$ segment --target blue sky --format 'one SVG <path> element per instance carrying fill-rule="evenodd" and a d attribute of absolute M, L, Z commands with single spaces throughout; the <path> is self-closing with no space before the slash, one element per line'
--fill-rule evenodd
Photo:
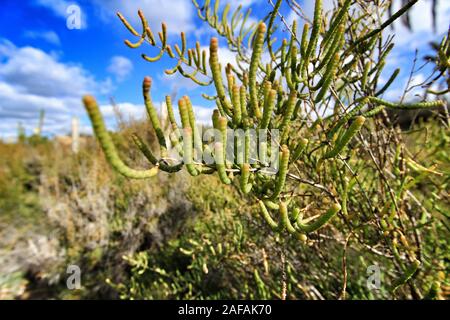
<path fill-rule="evenodd" d="M 134 1 L 106 0 L 77 1 L 57 0 L 2 0 L 0 18 L 0 139 L 16 136 L 18 122 L 22 123 L 30 134 L 36 125 L 40 108 L 47 112 L 45 134 L 63 134 L 69 132 L 71 116 L 80 116 L 85 133 L 91 131 L 81 103 L 81 95 L 88 93 L 94 94 L 98 99 L 110 125 L 115 124 L 108 98 L 114 97 L 123 112 L 138 117 L 144 113 L 140 88 L 143 77 L 149 75 L 154 79 L 153 98 L 158 105 L 166 95 L 176 91 L 178 96 L 189 94 L 194 101 L 200 120 L 207 121 L 214 104 L 201 98 L 201 91 L 189 81 L 178 76 L 168 78 L 162 70 L 172 67 L 174 62 L 167 57 L 156 63 L 149 63 L 142 60 L 140 53 L 154 54 L 154 49 L 147 45 L 133 50 L 124 45 L 124 39 L 134 40 L 115 15 L 119 10 L 139 29 L 138 8 L 143 10 L 155 32 L 159 30 L 160 21 L 167 22 L 170 39 L 178 42 L 179 31 L 186 31 L 188 35 L 188 45 L 193 46 L 198 39 L 206 47 L 214 33 L 199 19 L 190 0 L 138 0 Z M 429 0 L 420 0 L 412 12 L 412 20 L 416 30 L 413 34 L 400 25 L 396 25 L 396 47 L 388 63 L 385 74 L 389 75 L 389 71 L 398 66 L 403 68 L 399 82 L 385 95 L 393 99 L 398 98 L 408 75 L 415 49 L 419 48 L 422 55 L 427 51 L 427 42 L 440 36 L 447 30 L 450 16 L 450 0 L 440 0 L 437 35 L 431 31 L 431 13 Z M 261 19 L 267 12 L 268 0 L 244 0 L 238 2 L 252 9 L 252 20 Z M 67 8 L 76 3 L 81 10 L 81 29 L 68 29 L 66 22 L 68 17 Z M 230 61 L 232 54 L 223 46 L 219 51 L 225 61 Z M 307 14 L 312 15 L 312 1 L 301 1 Z M 282 11 L 289 21 L 295 16 L 284 6 Z M 324 0 L 326 9 L 330 7 L 332 0 Z M 419 72 L 416 82 L 426 75 Z M 232 1 L 232 6 L 236 6 L 237 1 Z"/>

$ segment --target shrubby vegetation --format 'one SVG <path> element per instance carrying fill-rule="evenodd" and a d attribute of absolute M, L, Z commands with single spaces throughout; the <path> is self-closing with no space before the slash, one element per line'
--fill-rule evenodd
<path fill-rule="evenodd" d="M 162 174 L 150 181 L 128 180 L 110 170 L 100 150 L 91 141 L 76 155 L 51 143 L 32 147 L 24 145 L 0 145 L 1 151 L 10 156 L 2 158 L 0 205 L 2 230 L 2 277 L 1 286 L 2 298 L 172 298 L 241 298 L 280 299 L 284 281 L 288 299 L 336 299 L 342 295 L 344 273 L 347 278 L 346 299 L 411 298 L 410 288 L 404 286 L 392 294 L 389 289 L 398 276 L 391 257 L 373 246 L 351 238 L 347 246 L 339 234 L 340 224 L 324 229 L 304 243 L 295 238 L 284 238 L 274 233 L 260 217 L 258 203 L 249 203 L 233 187 L 223 185 L 214 175 L 191 178 L 183 171 L 176 175 Z M 426 296 L 436 281 L 440 284 L 440 296 L 444 297 L 447 284 L 448 235 L 447 222 L 448 203 L 434 187 L 449 177 L 417 172 L 414 177 L 418 182 L 408 189 L 421 201 L 437 207 L 427 223 L 430 232 L 422 233 L 421 250 L 429 263 L 411 280 Z M 443 147 L 448 141 L 448 134 L 443 136 L 440 124 L 434 120 L 416 125 L 406 134 L 406 144 L 417 145 L 411 149 L 415 154 L 425 144 L 430 154 L 421 163 L 448 173 L 448 155 Z M 140 124 L 129 124 L 123 133 L 114 136 L 122 154 L 131 154 L 129 162 L 138 165 L 143 161 L 124 138 L 131 131 L 144 133 Z M 68 264 L 78 264 L 82 271 L 82 290 L 68 290 L 66 286 L 66 269 Z M 381 290 L 368 290 L 367 285 L 367 266 L 379 264 L 382 277 Z M 343 252 L 346 256 L 346 273 L 343 268 Z M 377 239 L 367 229 L 367 238 Z M 366 178 L 364 183 L 375 183 Z"/>

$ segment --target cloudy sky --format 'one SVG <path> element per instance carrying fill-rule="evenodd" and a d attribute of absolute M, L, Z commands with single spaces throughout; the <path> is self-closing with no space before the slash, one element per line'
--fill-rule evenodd
<path fill-rule="evenodd" d="M 139 30 L 137 10 L 142 9 L 156 33 L 162 20 L 168 24 L 169 40 L 178 41 L 179 31 L 186 31 L 188 35 L 188 46 L 192 47 L 198 39 L 202 46 L 207 46 L 213 33 L 199 19 L 190 0 L 138 0 L 134 1 L 106 0 L 80 0 L 76 1 L 60 0 L 2 0 L 2 9 L 0 13 L 0 138 L 8 138 L 17 135 L 17 125 L 20 121 L 30 134 L 37 123 L 40 109 L 46 110 L 45 133 L 49 135 L 69 133 L 72 116 L 80 117 L 84 132 L 89 132 L 89 125 L 81 103 L 81 96 L 87 93 L 94 94 L 99 101 L 111 127 L 114 126 L 113 113 L 109 101 L 113 97 L 124 114 L 136 117 L 142 116 L 144 111 L 140 88 L 143 77 L 149 75 L 154 79 L 152 92 L 154 101 L 159 104 L 166 94 L 176 92 L 177 96 L 189 94 L 196 106 L 200 120 L 207 121 L 214 104 L 201 98 L 201 92 L 212 93 L 212 88 L 199 90 L 188 81 L 178 76 L 172 77 L 165 76 L 163 70 L 173 66 L 173 60 L 164 57 L 159 63 L 149 63 L 142 60 L 140 53 L 155 54 L 154 49 L 147 45 L 133 50 L 124 45 L 124 39 L 134 40 L 115 15 L 119 10 Z M 427 42 L 442 36 L 447 30 L 450 16 L 450 0 L 439 0 L 437 33 L 432 32 L 430 0 L 420 0 L 412 10 L 413 34 L 397 23 L 395 30 L 396 47 L 388 63 L 385 74 L 387 78 L 392 68 L 401 67 L 400 79 L 392 89 L 386 94 L 388 98 L 396 99 L 402 90 L 408 77 L 415 49 L 419 49 L 419 56 L 423 56 L 428 50 Z M 252 8 L 252 20 L 260 19 L 268 13 L 268 0 L 240 0 L 243 6 Z M 80 28 L 69 28 L 71 14 L 79 7 L 81 16 Z M 311 15 L 313 1 L 300 0 L 307 14 Z M 224 45 L 219 51 L 225 62 L 233 58 Z M 290 20 L 293 16 L 285 5 L 282 12 Z M 426 73 L 419 73 L 415 81 L 421 81 Z M 333 0 L 324 0 L 327 9 Z M 239 2 L 232 0 L 232 6 Z"/>

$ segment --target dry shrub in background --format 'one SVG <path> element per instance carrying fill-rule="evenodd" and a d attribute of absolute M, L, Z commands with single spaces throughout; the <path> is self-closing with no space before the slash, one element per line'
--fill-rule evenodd
<path fill-rule="evenodd" d="M 67 147 L 51 141 L 36 147 L 24 144 L 0 146 L 7 149 L 13 160 L 1 168 L 5 170 L 5 180 L 10 179 L 12 169 L 15 178 L 21 180 L 20 175 L 27 177 L 27 181 L 10 181 L 2 185 L 6 196 L 15 195 L 17 199 L 1 198 L 4 214 L 11 212 L 11 217 L 2 216 L 2 221 L 8 228 L 2 229 L 2 273 L 26 278 L 21 283 L 22 291 L 8 292 L 11 296 L 23 294 L 22 298 L 65 297 L 116 297 L 105 281 L 106 276 L 117 281 L 127 279 L 126 264 L 122 257 L 133 253 L 142 246 L 159 244 L 175 230 L 171 223 L 159 223 L 160 217 L 169 212 L 176 212 L 177 218 L 173 225 L 179 224 L 190 216 L 190 204 L 183 195 L 190 181 L 179 177 L 160 176 L 154 185 L 132 182 L 113 173 L 91 139 L 76 155 Z M 69 292 L 65 283 L 67 266 L 72 264 L 80 266 L 86 292 Z M 137 121 L 124 124 L 124 132 L 141 130 L 142 125 Z M 120 132 L 115 138 L 125 151 L 128 147 L 126 141 Z M 25 197 L 33 197 L 33 207 L 25 210 L 20 205 L 26 206 Z M 4 288 L 8 287 L 9 278 L 5 276 Z M 22 224 L 24 219 L 30 219 L 29 225 Z M 28 290 L 23 289 L 23 285 L 28 285 Z M 142 159 L 136 159 L 138 166 Z M 32 226 L 38 222 L 40 226 Z"/>

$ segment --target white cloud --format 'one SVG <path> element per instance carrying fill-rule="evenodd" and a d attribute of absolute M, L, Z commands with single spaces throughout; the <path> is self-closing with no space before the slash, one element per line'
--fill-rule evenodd
<path fill-rule="evenodd" d="M 8 60 L 0 66 L 0 75 L 1 79 L 16 87 L 25 94 L 32 94 L 50 97 L 58 97 L 73 96 L 78 94 L 83 91 L 97 87 L 95 80 L 88 72 L 78 65 L 65 64 L 60 62 L 54 57 L 36 48 L 27 46 L 25 47 L 17 48 L 10 54 L 4 57 Z"/>
<path fill-rule="evenodd" d="M 125 57 L 121 56 L 115 56 L 111 58 L 110 64 L 106 70 L 116 76 L 117 80 L 120 81 L 124 80 L 130 73 L 133 69 L 133 64 L 130 60 Z"/>
<path fill-rule="evenodd" d="M 2 119 L 0 127 L 0 138 L 16 135 L 17 124 L 20 120 L 30 134 L 36 125 L 40 109 L 44 109 L 46 113 L 45 129 L 46 133 L 65 133 L 70 127 L 70 119 L 72 115 L 85 114 L 81 104 L 81 96 L 89 92 L 104 92 L 111 88 L 111 83 L 108 79 L 103 82 L 98 81 L 81 66 L 60 62 L 58 58 L 32 47 L 16 47 L 10 41 L 0 41 L 0 118 Z"/>
<path fill-rule="evenodd" d="M 138 118 L 142 118 L 145 114 L 145 106 L 142 104 L 134 104 L 126 102 L 122 102 L 120 103 L 116 103 L 116 106 L 121 115 L 125 117 L 125 119 Z M 110 104 L 106 104 L 104 105 L 100 105 L 100 109 L 104 118 L 105 118 L 107 122 L 115 118 L 115 114 L 113 106 Z"/>
<path fill-rule="evenodd" d="M 242 0 L 238 1 L 227 1 L 221 2 L 221 3 L 224 8 L 226 4 L 230 4 L 230 11 L 237 9 L 237 8 L 240 4 L 244 9 L 253 5 L 257 3 L 260 3 L 264 0 Z"/>
<path fill-rule="evenodd" d="M 197 125 L 198 124 L 204 125 L 208 125 L 212 126 L 212 114 L 214 109 L 212 108 L 203 107 L 194 105 L 193 107 L 196 118 Z"/>
<path fill-rule="evenodd" d="M 73 3 L 62 0 L 36 0 L 35 2 L 39 5 L 47 8 L 51 10 L 57 15 L 62 17 L 66 17 L 66 12 L 67 8 Z"/>
<path fill-rule="evenodd" d="M 116 104 L 117 109 L 124 118 L 125 121 L 135 119 L 142 119 L 147 117 L 145 106 L 142 104 L 135 104 L 127 102 L 121 102 Z M 193 105 L 194 112 L 196 119 L 196 123 L 199 125 L 211 125 L 211 120 L 212 116 L 213 108 L 203 107 L 204 106 Z M 103 116 L 109 128 L 114 129 L 114 124 L 116 121 L 116 115 L 113 106 L 110 104 L 105 104 L 99 106 Z M 156 102 L 155 100 L 154 105 L 157 110 L 158 114 L 162 114 L 162 108 L 166 108 L 165 102 Z M 181 122 L 178 109 L 178 105 L 175 103 L 173 104 L 176 121 L 181 127 Z M 93 132 L 90 128 L 87 132 Z"/>
<path fill-rule="evenodd" d="M 53 31 L 48 31 L 44 30 L 44 31 L 29 30 L 24 33 L 24 37 L 32 39 L 41 40 L 43 40 L 51 44 L 59 46 L 61 43 L 58 34 Z"/>
<path fill-rule="evenodd" d="M 423 85 L 426 79 L 425 75 L 423 73 L 419 73 L 412 77 L 409 86 L 406 80 L 398 83 L 395 87 L 388 89 L 384 95 L 384 98 L 391 101 L 398 101 L 402 98 L 405 91 L 407 84 L 410 89 L 405 96 L 405 101 L 410 101 L 417 100 L 417 98 L 424 93 L 424 89 L 420 86 Z"/>
<path fill-rule="evenodd" d="M 40 110 L 44 109 L 46 113 L 44 128 L 44 134 L 68 134 L 72 116 L 85 117 L 85 112 L 81 102 L 82 95 L 91 92 L 106 94 L 111 90 L 112 83 L 110 79 L 98 81 L 81 66 L 60 62 L 58 58 L 36 48 L 30 47 L 17 47 L 12 43 L 6 40 L 0 43 L 0 139 L 8 139 L 16 136 L 18 123 L 22 124 L 29 135 L 37 125 Z M 126 102 L 121 102 L 116 105 L 126 120 L 131 118 L 138 119 L 145 116 L 145 105 Z M 115 114 L 113 108 L 110 104 L 101 104 L 100 108 L 109 128 L 115 129 Z M 82 133 L 91 133 L 92 131 L 88 122 L 82 122 Z M 198 112 L 199 122 L 204 120 L 204 116 L 209 113 L 200 107 Z M 155 102 L 156 107 L 161 104 Z"/>
<path fill-rule="evenodd" d="M 160 80 L 167 94 L 177 93 L 178 91 L 183 89 L 192 90 L 199 88 L 199 86 L 190 79 L 183 76 L 177 72 L 177 73 L 172 75 L 168 75 L 165 73 L 157 77 L 159 81 Z M 206 80 L 202 75 L 201 80 Z M 159 86 L 156 83 L 155 86 Z"/>
<path fill-rule="evenodd" d="M 116 14 L 118 12 L 122 13 L 127 20 L 134 25 L 136 29 L 140 31 L 140 20 L 137 13 L 138 9 L 142 9 L 149 23 L 155 34 L 161 29 L 161 23 L 165 22 L 168 28 L 167 31 L 170 34 L 178 34 L 182 31 L 188 32 L 194 30 L 194 25 L 193 21 L 194 15 L 194 8 L 191 1 L 183 0 L 153 0 L 131 1 L 111 0 L 107 1 L 101 0 L 94 0 L 100 9 L 101 15 L 104 19 L 117 19 Z"/>

